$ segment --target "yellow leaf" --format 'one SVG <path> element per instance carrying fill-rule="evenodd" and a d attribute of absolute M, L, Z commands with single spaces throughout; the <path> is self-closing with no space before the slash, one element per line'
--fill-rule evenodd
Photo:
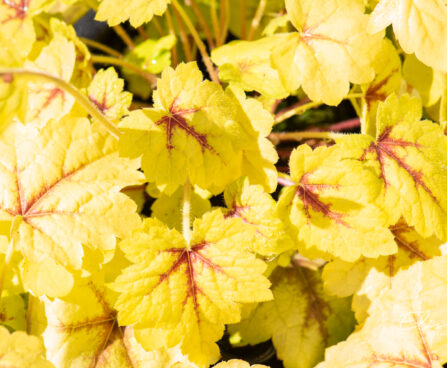
<path fill-rule="evenodd" d="M 174 70 L 168 67 L 163 72 L 153 96 L 154 100 L 154 108 L 133 111 L 127 118 L 123 119 L 120 125 L 124 133 L 120 140 L 120 150 L 123 155 L 134 157 L 142 155 L 142 168 L 148 180 L 155 183 L 159 189 L 170 195 L 188 179 L 192 184 L 216 194 L 222 191 L 226 185 L 240 177 L 242 161 L 242 147 L 244 142 L 237 141 L 242 134 L 242 129 L 237 118 L 237 108 L 231 98 L 225 94 L 220 85 L 209 81 L 202 81 L 203 77 L 195 62 L 180 65 Z"/>
<path fill-rule="evenodd" d="M 382 42 L 382 46 L 379 52 L 374 59 L 373 66 L 375 72 L 375 76 L 371 83 L 364 84 L 360 87 L 364 93 L 364 98 L 362 98 L 362 121 L 366 128 L 364 133 L 375 136 L 376 128 L 376 117 L 378 105 L 380 101 L 384 101 L 390 94 L 399 92 L 401 85 L 402 78 L 401 69 L 401 62 L 398 53 L 390 40 L 384 39 Z"/>
<path fill-rule="evenodd" d="M 43 126 L 49 119 L 60 119 L 70 111 L 74 103 L 74 98 L 68 93 L 57 87 L 53 83 L 31 82 L 27 84 L 28 98 L 25 119 L 27 123 L 36 122 Z M 71 78 L 75 62 L 75 51 L 74 44 L 60 34 L 56 33 L 48 46 L 44 47 L 38 57 L 35 61 L 26 61 L 24 67 L 31 70 L 43 71 L 54 75 L 68 82 Z"/>
<path fill-rule="evenodd" d="M 233 41 L 212 51 L 211 57 L 214 63 L 219 66 L 219 78 L 223 81 L 230 82 L 241 86 L 244 90 L 249 91 L 255 90 L 265 96 L 279 99 L 287 97 L 289 93 L 283 85 L 279 77 L 278 71 L 272 67 L 270 57 L 272 50 L 284 38 L 284 34 L 253 41 Z"/>
<path fill-rule="evenodd" d="M 102 69 L 98 71 L 88 88 L 87 92 L 89 98 L 104 115 L 109 119 L 113 121 L 118 121 L 123 116 L 128 114 L 128 109 L 132 101 L 132 94 L 123 90 L 124 86 L 124 80 L 118 77 L 118 75 L 112 66 L 106 70 Z"/>
<path fill-rule="evenodd" d="M 447 173 L 445 169 L 447 162 L 447 139 L 440 126 L 428 121 L 419 121 L 422 114 L 420 100 L 405 95 L 399 98 L 395 95 L 391 95 L 379 106 L 377 114 L 377 126 L 376 139 L 363 135 L 352 135 L 336 140 L 343 144 L 345 152 L 349 152 L 353 157 L 362 161 L 371 169 L 375 170 L 382 193 L 378 200 L 378 204 L 385 209 L 389 216 L 389 224 L 395 224 L 402 215 L 409 226 L 415 227 L 416 231 L 424 237 L 428 237 L 434 234 L 442 240 L 447 240 L 447 198 L 444 193 L 447 186 Z"/>
<path fill-rule="evenodd" d="M 18 229 L 13 235 L 14 247 L 22 253 L 28 265 L 25 270 L 25 283 L 38 295 L 44 294 L 55 296 L 66 294 L 70 290 L 72 279 L 70 272 L 81 269 L 83 262 L 84 246 L 104 254 L 105 259 L 97 259 L 98 264 L 104 262 L 115 247 L 115 237 L 126 237 L 140 222 L 139 217 L 135 212 L 136 205 L 125 195 L 118 191 L 123 187 L 143 182 L 142 174 L 137 171 L 139 165 L 138 161 L 118 157 L 116 141 L 97 124 L 91 125 L 87 119 L 68 116 L 61 120 L 51 120 L 40 130 L 30 125 L 15 124 L 0 137 L 1 168 L 0 173 L 0 219 L 12 221 L 17 218 Z M 46 281 L 37 285 L 40 276 Z M 46 283 L 51 278 L 52 288 Z M 55 278 L 51 271 L 60 277 Z"/>
<path fill-rule="evenodd" d="M 236 117 L 235 118 L 240 124 L 241 132 L 238 138 L 241 140 L 243 158 L 242 159 L 242 174 L 247 176 L 251 184 L 261 184 L 267 192 L 272 192 L 276 189 L 277 183 L 277 172 L 275 164 L 278 159 L 278 155 L 274 146 L 267 137 L 271 132 L 273 124 L 273 119 L 272 114 L 263 108 L 262 103 L 252 98 L 246 98 L 245 94 L 242 89 L 230 85 L 225 92 L 234 100 Z"/>
<path fill-rule="evenodd" d="M 268 280 L 262 275 L 266 268 L 266 264 L 245 249 L 254 232 L 239 219 L 224 219 L 220 209 L 204 214 L 202 219 L 195 219 L 190 245 L 175 229 L 169 230 L 166 225 L 155 219 L 145 219 L 144 230 L 137 230 L 132 237 L 121 242 L 120 246 L 133 265 L 125 269 L 113 284 L 114 289 L 121 293 L 115 306 L 118 310 L 118 318 L 120 325 L 133 325 L 135 329 L 155 328 L 162 331 L 168 348 L 180 344 L 183 354 L 187 355 L 190 361 L 197 364 L 201 367 L 216 362 L 219 356 L 219 350 L 215 342 L 222 337 L 225 323 L 235 323 L 240 320 L 240 304 L 271 299 Z M 147 349 L 151 349 L 150 343 L 142 339 L 138 341 Z"/>
<path fill-rule="evenodd" d="M 34 336 L 30 336 L 21 331 L 10 334 L 6 328 L 0 326 L 0 366 L 6 368 L 21 367 L 44 368 L 54 368 L 53 364 L 45 359 L 45 350 L 41 340 Z"/>
<path fill-rule="evenodd" d="M 311 100 L 323 102 L 330 105 L 338 105 L 349 90 L 349 82 L 358 84 L 370 82 L 374 76 L 374 70 L 372 66 L 373 59 L 380 47 L 381 34 L 369 35 L 366 30 L 368 16 L 364 14 L 364 4 L 359 0 L 286 0 L 286 8 L 291 21 L 298 32 L 290 34 L 289 39 L 272 51 L 272 60 L 284 83 L 295 90 L 300 84 Z"/>
<path fill-rule="evenodd" d="M 222 362 L 214 366 L 213 368 L 268 368 L 267 366 L 263 365 L 256 364 L 254 365 L 250 365 L 249 363 L 242 360 L 235 359 L 231 359 L 233 360 Z"/>
<path fill-rule="evenodd" d="M 345 159 L 344 153 L 338 146 L 328 147 L 319 147 L 313 151 L 308 145 L 301 145 L 292 152 L 289 165 L 292 179 L 296 185 L 285 188 L 281 194 L 278 204 L 278 210 L 282 219 L 288 223 L 298 240 L 304 243 L 300 250 L 303 254 L 312 258 L 318 257 L 327 258 L 331 255 L 349 261 L 354 261 L 362 255 L 372 257 L 396 253 L 397 247 L 387 226 L 387 218 L 381 210 L 372 204 L 380 189 L 375 176 L 363 168 L 361 163 L 355 160 Z"/>
<path fill-rule="evenodd" d="M 392 24 L 394 32 L 403 50 L 408 54 L 415 53 L 417 58 L 427 65 L 443 72 L 447 72 L 447 47 L 445 41 L 447 38 L 447 5 L 444 0 L 381 0 L 372 12 L 368 27 L 369 32 L 374 33 L 383 29 Z"/>
<path fill-rule="evenodd" d="M 447 320 L 446 309 L 442 307 L 447 303 L 447 259 L 444 255 L 425 262 L 417 262 L 407 270 L 401 272 L 394 277 L 391 288 L 385 292 L 376 299 L 371 301 L 370 314 L 362 327 L 351 335 L 346 341 L 326 350 L 325 362 L 319 364 L 316 368 L 362 368 L 379 367 L 383 368 L 408 367 L 424 367 L 441 368 L 443 363 L 447 363 L 447 333 L 445 327 L 445 321 Z"/>
<path fill-rule="evenodd" d="M 414 54 L 410 55 L 407 55 L 403 64 L 403 75 L 410 88 L 416 89 L 422 101 L 423 106 L 432 106 L 441 98 L 444 88 L 443 80 L 444 76 L 441 72 L 435 70 L 425 65 L 416 58 Z"/>
<path fill-rule="evenodd" d="M 284 269 L 278 268 L 272 275 L 274 300 L 259 304 L 249 317 L 237 325 L 229 326 L 230 332 L 238 332 L 242 338 L 242 343 L 257 344 L 271 338 L 279 359 L 283 360 L 284 366 L 288 368 L 310 368 L 323 359 L 325 347 L 332 345 L 346 338 L 354 328 L 354 319 L 350 307 L 350 299 L 340 299 L 324 293 L 319 271 L 313 271 L 297 266 L 293 268 Z"/>
<path fill-rule="evenodd" d="M 144 23 L 151 21 L 154 15 L 161 16 L 166 10 L 167 6 L 170 2 L 170 0 L 140 0 L 129 2 L 122 0 L 102 0 L 99 5 L 95 20 L 107 21 L 110 26 L 114 26 L 127 20 L 129 20 L 130 24 L 135 28 L 139 27 Z"/>
<path fill-rule="evenodd" d="M 228 208 L 224 213 L 226 217 L 233 217 L 240 218 L 247 224 L 254 227 L 256 229 L 254 242 L 249 245 L 250 249 L 259 254 L 265 256 L 271 256 L 294 248 L 294 243 L 287 233 L 285 226 L 276 213 L 276 203 L 269 194 L 265 192 L 261 186 L 257 185 L 250 185 L 247 179 L 244 180 L 239 180 L 233 184 L 227 187 L 224 193 L 225 202 Z"/>
<path fill-rule="evenodd" d="M 343 297 L 354 295 L 352 306 L 358 322 L 362 323 L 367 317 L 371 302 L 392 287 L 394 277 L 417 262 L 425 261 L 445 253 L 441 246 L 441 242 L 434 237 L 425 239 L 403 221 L 399 221 L 399 223 L 391 227 L 398 249 L 398 253 L 388 256 L 384 256 L 374 259 L 362 258 L 354 263 L 345 262 L 337 259 L 325 266 L 323 273 L 325 288 L 330 293 Z"/>

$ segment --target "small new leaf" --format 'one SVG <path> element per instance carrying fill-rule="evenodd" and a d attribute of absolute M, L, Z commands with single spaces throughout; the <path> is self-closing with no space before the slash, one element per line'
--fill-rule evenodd
<path fill-rule="evenodd" d="M 123 91 L 124 85 L 124 80 L 119 78 L 113 67 L 111 67 L 106 70 L 102 69 L 98 71 L 87 90 L 88 96 L 89 98 L 104 115 L 109 119 L 115 121 L 119 120 L 124 115 L 128 115 L 128 107 L 130 106 L 132 99 L 131 93 Z"/>

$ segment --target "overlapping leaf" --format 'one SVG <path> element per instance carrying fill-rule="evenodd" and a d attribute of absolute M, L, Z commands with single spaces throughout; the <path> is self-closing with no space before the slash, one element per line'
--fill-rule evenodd
<path fill-rule="evenodd" d="M 114 26 L 129 19 L 130 24 L 135 28 L 140 26 L 144 23 L 148 22 L 156 15 L 161 16 L 166 10 L 167 6 L 170 2 L 170 0 L 135 0 L 130 3 L 122 0 L 102 0 L 99 5 L 96 16 L 96 20 L 108 22 L 109 26 Z"/>
<path fill-rule="evenodd" d="M 364 96 L 362 100 L 362 120 L 365 127 L 365 133 L 374 136 L 375 132 L 377 110 L 379 102 L 384 101 L 390 94 L 399 92 L 401 85 L 402 78 L 401 69 L 401 62 L 396 50 L 390 40 L 384 39 L 380 50 L 376 56 L 372 64 L 375 72 L 375 76 L 372 82 L 361 86 Z"/>
<path fill-rule="evenodd" d="M 116 305 L 119 323 L 123 325 L 134 325 L 135 329 L 155 328 L 161 330 L 168 347 L 180 344 L 182 351 L 193 362 L 201 367 L 215 362 L 219 356 L 219 349 L 215 343 L 223 334 L 225 323 L 237 323 L 240 319 L 240 304 L 271 299 L 268 280 L 261 274 L 265 271 L 266 265 L 245 249 L 253 236 L 253 231 L 239 219 L 225 219 L 219 209 L 204 215 L 202 219 L 195 219 L 190 245 L 176 230 L 169 230 L 167 226 L 155 219 L 147 219 L 143 230 L 135 232 L 133 236 L 120 244 L 128 259 L 134 264 L 124 270 L 114 283 L 114 288 L 121 293 Z M 146 349 L 150 350 L 151 341 L 145 341 L 140 336 L 140 342 Z"/>
<path fill-rule="evenodd" d="M 251 184 L 261 184 L 267 192 L 272 192 L 276 189 L 277 183 L 277 172 L 275 164 L 278 159 L 278 155 L 272 143 L 267 138 L 272 129 L 273 123 L 273 118 L 271 114 L 263 108 L 262 103 L 252 98 L 246 98 L 245 94 L 242 89 L 230 86 L 225 91 L 227 95 L 231 97 L 234 102 L 234 119 L 240 123 L 240 129 L 237 140 L 240 142 L 242 153 L 242 174 L 247 176 Z"/>
<path fill-rule="evenodd" d="M 227 187 L 224 193 L 225 202 L 228 208 L 225 212 L 225 217 L 235 217 L 240 218 L 247 224 L 252 226 L 256 229 L 254 242 L 250 244 L 250 249 L 261 255 L 268 256 L 281 253 L 294 248 L 294 243 L 288 234 L 283 223 L 276 213 L 276 204 L 269 194 L 265 193 L 262 187 L 258 185 L 250 185 L 247 179 L 240 180 Z"/>
<path fill-rule="evenodd" d="M 112 66 L 106 70 L 102 69 L 96 74 L 87 90 L 88 96 L 89 98 L 104 115 L 109 119 L 116 121 L 120 119 L 124 115 L 128 115 L 128 108 L 130 105 L 132 100 L 132 96 L 129 92 L 123 91 L 124 84 L 124 80 L 120 79 Z"/>
<path fill-rule="evenodd" d="M 285 38 L 284 34 L 266 38 L 255 41 L 234 41 L 230 43 L 213 50 L 211 57 L 214 63 L 219 66 L 219 79 L 230 82 L 241 86 L 244 90 L 249 91 L 255 90 L 268 97 L 277 98 L 285 98 L 289 93 L 283 85 L 277 70 L 273 68 L 270 58 L 272 51 L 277 44 Z"/>
<path fill-rule="evenodd" d="M 28 99 L 26 108 L 25 121 L 30 123 L 35 122 L 42 125 L 52 118 L 57 119 L 61 118 L 70 111 L 74 103 L 74 98 L 68 93 L 52 83 L 30 82 L 27 86 Z M 44 47 L 38 57 L 35 61 L 26 61 L 24 65 L 27 69 L 42 71 L 56 76 L 66 81 L 70 80 L 73 72 L 75 61 L 75 51 L 74 44 L 60 34 L 56 33 L 48 46 Z"/>
<path fill-rule="evenodd" d="M 319 271 L 312 271 L 298 266 L 290 269 L 277 269 L 272 275 L 274 300 L 259 304 L 246 320 L 234 326 L 230 326 L 230 332 L 240 334 L 243 343 L 256 344 L 272 338 L 278 357 L 282 360 L 286 368 L 310 368 L 323 359 L 324 349 L 346 338 L 351 332 L 354 326 L 354 319 L 350 307 L 350 300 L 332 297 L 324 293 Z"/>
<path fill-rule="evenodd" d="M 392 24 L 394 32 L 403 50 L 408 54 L 415 53 L 418 59 L 427 65 L 443 72 L 447 72 L 447 48 L 445 41 L 447 38 L 447 5 L 444 0 L 381 0 L 375 8 L 371 15 L 368 30 L 372 33 L 377 32 Z"/>
<path fill-rule="evenodd" d="M 393 280 L 392 287 L 371 303 L 370 314 L 362 328 L 351 335 L 346 341 L 328 349 L 325 356 L 325 362 L 319 364 L 316 368 L 345 368 L 350 367 L 360 368 L 381 367 L 385 368 L 398 367 L 426 367 L 441 368 L 443 363 L 447 362 L 447 333 L 445 327 L 446 317 L 446 309 L 441 307 L 447 302 L 447 258 L 443 256 L 424 262 L 418 262 L 405 271 L 398 274 Z"/>
<path fill-rule="evenodd" d="M 434 234 L 442 240 L 447 239 L 447 199 L 444 192 L 447 187 L 447 174 L 445 167 L 447 160 L 447 139 L 439 125 L 426 121 L 420 121 L 421 113 L 421 104 L 417 99 L 404 96 L 399 98 L 392 94 L 378 109 L 376 138 L 364 135 L 354 135 L 345 137 L 338 140 L 344 144 L 345 151 L 374 169 L 377 173 L 378 182 L 383 191 L 377 203 L 388 212 L 391 224 L 396 223 L 401 216 L 423 236 L 428 237 Z"/>
<path fill-rule="evenodd" d="M 441 246 L 441 242 L 434 237 L 424 239 L 412 228 L 402 221 L 391 227 L 396 242 L 398 246 L 398 253 L 388 256 L 383 256 L 376 259 L 367 258 L 363 258 L 354 263 L 345 262 L 340 260 L 335 260 L 325 266 L 323 276 L 325 287 L 328 291 L 341 297 L 345 297 L 354 294 L 353 303 L 353 309 L 356 314 L 356 318 L 359 323 L 363 322 L 367 316 L 372 301 L 391 288 L 394 282 L 393 280 L 395 276 L 415 263 L 427 260 L 445 253 L 445 249 Z"/>
<path fill-rule="evenodd" d="M 288 38 L 272 51 L 272 60 L 284 83 L 291 92 L 301 86 L 310 99 L 332 105 L 337 105 L 348 92 L 350 82 L 358 84 L 370 82 L 374 76 L 374 70 L 371 64 L 380 46 L 381 35 L 368 35 L 366 29 L 368 18 L 364 13 L 364 6 L 362 1 L 356 0 L 317 0 L 286 0 L 286 8 L 291 21 L 298 32 L 289 34 Z"/>
<path fill-rule="evenodd" d="M 241 128 L 236 118 L 237 108 L 231 98 L 227 96 L 219 85 L 208 81 L 202 81 L 202 74 L 195 63 L 179 64 L 175 71 L 170 68 L 165 69 L 154 93 L 154 108 L 138 110 L 131 113 L 121 124 L 124 134 L 120 140 L 120 147 L 122 154 L 132 157 L 142 156 L 142 168 L 147 178 L 168 194 L 171 194 L 188 180 L 192 184 L 215 193 L 222 191 L 226 185 L 238 178 L 241 173 L 242 155 L 241 146 L 243 142 L 237 142 Z"/>
<path fill-rule="evenodd" d="M 364 170 L 360 162 L 345 159 L 344 152 L 337 147 L 320 147 L 313 151 L 308 145 L 302 145 L 293 151 L 290 160 L 290 170 L 292 179 L 296 184 L 283 190 L 278 203 L 278 210 L 281 216 L 290 226 L 299 241 L 304 243 L 300 250 L 311 258 L 322 256 L 326 257 L 335 256 L 348 261 L 354 261 L 362 255 L 371 257 L 396 253 L 397 247 L 387 226 L 387 219 L 384 213 L 375 206 L 371 204 L 378 193 L 380 188 L 374 175 L 370 172 Z"/>
<path fill-rule="evenodd" d="M 148 352 L 143 349 L 134 338 L 132 327 L 119 328 L 116 319 L 116 313 L 112 306 L 116 296 L 104 286 L 101 274 L 97 274 L 91 278 L 77 280 L 77 287 L 64 298 L 51 300 L 45 297 L 40 300 L 36 298 L 31 298 L 29 308 L 29 328 L 32 333 L 42 336 L 47 350 L 47 358 L 59 368 L 71 367 L 84 368 L 166 368 L 179 361 L 179 348 L 168 349 L 162 348 Z M 194 367 L 184 359 L 185 367 Z"/>
<path fill-rule="evenodd" d="M 105 256 L 97 258 L 98 263 L 109 258 L 115 247 L 115 237 L 127 236 L 140 221 L 135 211 L 135 204 L 126 196 L 118 191 L 125 186 L 140 183 L 143 177 L 138 171 L 138 161 L 119 158 L 115 141 L 97 124 L 91 125 L 87 119 L 69 116 L 58 121 L 50 120 L 41 130 L 29 125 L 16 124 L 0 137 L 0 185 L 1 189 L 0 204 L 0 216 L 2 220 L 17 222 L 18 229 L 13 238 L 14 248 L 21 251 L 25 259 L 23 275 L 25 284 L 37 295 L 45 294 L 53 296 L 64 295 L 71 289 L 72 277 L 67 271 L 81 270 L 84 253 L 83 246 L 97 250 Z"/>
<path fill-rule="evenodd" d="M 30 336 L 21 331 L 10 334 L 6 328 L 0 326 L 0 366 L 5 368 L 12 367 L 22 367 L 45 368 L 54 368 L 53 364 L 45 359 L 45 350 L 41 340 L 34 336 Z"/>

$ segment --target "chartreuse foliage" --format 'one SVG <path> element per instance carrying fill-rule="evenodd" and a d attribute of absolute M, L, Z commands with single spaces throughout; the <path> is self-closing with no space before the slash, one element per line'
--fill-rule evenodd
<path fill-rule="evenodd" d="M 0 367 L 119 368 L 268 368 L 264 356 L 218 361 L 227 354 L 218 347 L 270 344 L 285 368 L 441 367 L 447 363 L 447 247 L 447 5 L 444 0 L 155 0 L 103 1 L 0 0 Z M 323 104 L 338 106 L 342 100 L 351 103 L 358 117 L 337 127 L 360 124 L 360 133 L 338 134 L 308 128 L 304 115 L 299 120 L 305 131 L 272 132 L 276 124 Z M 98 20 L 106 21 L 124 41 L 125 49 L 78 37 L 72 23 L 92 8 Z M 294 140 L 287 169 L 277 157 L 288 157 L 286 146 L 274 147 L 289 138 Z M 276 127 L 294 130 L 299 125 L 284 123 Z"/>

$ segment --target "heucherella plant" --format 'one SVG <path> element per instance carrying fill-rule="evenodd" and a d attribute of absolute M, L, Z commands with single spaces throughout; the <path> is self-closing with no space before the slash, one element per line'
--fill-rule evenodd
<path fill-rule="evenodd" d="M 447 363 L 447 83 L 447 3 L 443 0 L 145 0 L 117 1 L 4 0 L 0 2 L 0 367 L 113 368 L 302 368 L 441 367 Z M 78 20 L 91 9 L 111 30 L 104 40 L 79 37 Z M 351 119 L 334 124 L 329 114 L 343 114 Z"/>

